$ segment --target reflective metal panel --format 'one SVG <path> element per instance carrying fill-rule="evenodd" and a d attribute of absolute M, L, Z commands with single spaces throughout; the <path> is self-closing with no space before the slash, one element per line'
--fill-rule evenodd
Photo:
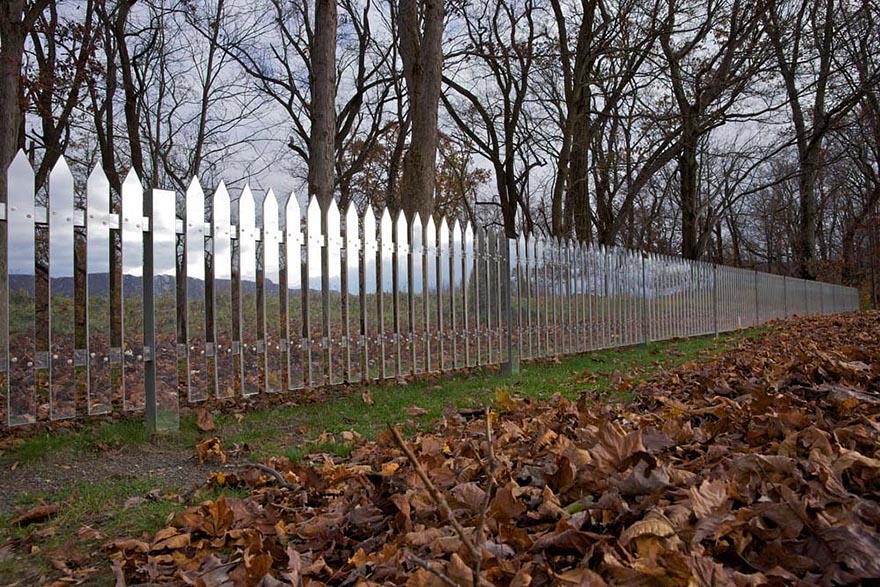
<path fill-rule="evenodd" d="M 382 359 L 382 378 L 393 378 L 396 374 L 396 353 L 397 339 L 395 331 L 394 303 L 394 245 L 392 233 L 392 223 L 389 211 L 384 209 L 380 218 L 380 253 L 381 257 L 380 274 L 381 283 L 380 296 L 380 311 Z"/>
<path fill-rule="evenodd" d="M 324 367 L 323 356 L 325 347 L 323 334 L 322 289 L 322 252 L 325 242 L 321 227 L 321 209 L 316 197 L 312 196 L 309 202 L 307 211 L 306 252 L 306 277 L 307 287 L 305 297 L 306 331 L 308 340 L 307 347 L 307 362 L 308 384 L 313 387 L 324 385 Z"/>
<path fill-rule="evenodd" d="M 439 341 L 440 369 L 445 371 L 451 368 L 452 364 L 451 332 L 453 325 L 451 310 L 452 303 L 450 273 L 450 233 L 447 221 L 444 217 L 440 223 L 438 240 L 439 260 Z"/>
<path fill-rule="evenodd" d="M 177 430 L 179 426 L 177 331 L 177 302 L 176 261 L 177 257 L 176 212 L 176 192 L 154 189 L 152 195 L 153 203 L 151 226 L 153 247 L 154 273 L 153 289 L 155 336 L 152 356 L 156 374 L 156 430 Z"/>
<path fill-rule="evenodd" d="M 412 347 L 411 324 L 409 259 L 409 230 L 405 215 L 401 210 L 395 222 L 396 249 L 395 254 L 395 280 L 394 291 L 395 331 L 397 338 L 398 374 L 410 374 L 412 370 Z"/>
<path fill-rule="evenodd" d="M 363 341 L 361 325 L 362 325 L 360 274 L 360 246 L 359 217 L 354 202 L 350 202 L 346 212 L 345 229 L 345 270 L 344 274 L 346 281 L 344 289 L 345 293 L 343 307 L 345 316 L 344 323 L 344 329 L 346 356 L 346 380 L 351 383 L 360 382 L 363 377 L 362 356 Z"/>
<path fill-rule="evenodd" d="M 411 228 L 412 289 L 412 335 L 413 357 L 413 370 L 415 374 L 425 373 L 427 348 L 426 339 L 426 308 L 424 258 L 423 237 L 423 228 L 420 215 L 416 214 L 413 220 Z"/>
<path fill-rule="evenodd" d="M 302 247 L 303 239 L 301 223 L 301 211 L 295 194 L 291 193 L 287 202 L 285 218 L 285 265 L 287 296 L 286 303 L 287 326 L 286 330 L 288 371 L 288 389 L 301 389 L 305 382 L 305 366 L 303 358 L 304 344 L 302 271 Z"/>
<path fill-rule="evenodd" d="M 451 283 L 452 291 L 451 302 L 452 325 L 451 329 L 452 337 L 453 367 L 457 369 L 465 367 L 466 324 L 464 318 L 464 311 L 465 307 L 463 271 L 464 265 L 462 246 L 462 233 L 460 224 L 457 219 L 453 224 L 452 231 Z"/>
<path fill-rule="evenodd" d="M 282 291 L 280 249 L 281 240 L 279 210 L 277 199 L 273 191 L 269 189 L 263 201 L 263 290 L 264 330 L 263 337 L 265 349 L 265 388 L 268 393 L 276 393 L 284 390 L 283 355 L 282 340 L 284 336 L 282 304 Z"/>
<path fill-rule="evenodd" d="M 125 410 L 144 409 L 144 324 L 143 271 L 144 253 L 143 230 L 143 192 L 138 178 L 132 170 L 127 176 L 122 187 L 122 260 L 123 350 L 123 402 Z"/>
<path fill-rule="evenodd" d="M 32 423 L 36 420 L 35 355 L 35 305 L 34 301 L 35 281 L 34 181 L 33 172 L 23 152 L 19 152 L 8 169 L 7 238 L 6 249 L 1 253 L 7 255 L 8 269 L 8 347 L 3 349 L 4 357 L 0 357 L 0 362 L 8 356 L 7 383 L 7 418 L 10 426 Z"/>
<path fill-rule="evenodd" d="M 202 401 L 208 399 L 208 373 L 206 352 L 207 326 L 205 295 L 205 226 L 204 193 L 197 179 L 193 180 L 186 194 L 186 246 L 186 278 L 185 282 L 186 296 L 185 336 L 186 340 L 187 385 L 189 401 Z"/>
<path fill-rule="evenodd" d="M 257 282 L 257 251 L 256 204 L 250 188 L 246 185 L 238 201 L 238 218 L 240 315 L 241 319 L 239 331 L 240 351 L 240 376 L 242 396 L 257 395 L 263 387 L 263 356 L 262 347 L 263 341 L 259 339 L 259 332 L 256 326 L 259 320 Z"/>
<path fill-rule="evenodd" d="M 335 201 L 330 201 L 327 212 L 327 240 L 328 274 L 327 278 L 328 290 L 323 294 L 326 307 L 324 320 L 325 324 L 325 336 L 329 345 L 327 359 L 327 369 L 330 384 L 338 384 L 343 382 L 345 373 L 346 346 L 344 342 L 342 314 L 342 270 L 341 266 L 342 252 L 341 220 L 339 210 Z"/>
<path fill-rule="evenodd" d="M 468 367 L 476 365 L 477 331 L 477 297 L 476 293 L 477 275 L 475 265 L 475 248 L 473 228 L 468 222 L 464 230 L 464 272 L 463 276 L 464 286 L 464 303 L 463 307 L 465 348 L 465 362 Z"/>
<path fill-rule="evenodd" d="M 516 326 L 514 342 L 522 360 L 530 358 L 527 346 L 528 342 L 527 326 L 528 322 L 528 309 L 529 289 L 528 270 L 527 241 L 524 233 L 521 233 L 517 242 L 516 250 L 517 254 L 517 301 L 515 318 Z"/>
<path fill-rule="evenodd" d="M 487 258 L 489 283 L 488 290 L 489 321 L 488 325 L 489 333 L 489 364 L 500 364 L 500 348 L 501 326 L 500 301 L 501 297 L 499 263 L 500 255 L 498 234 L 493 230 L 489 230 L 487 234 Z"/>
<path fill-rule="evenodd" d="M 383 357 L 380 336 L 380 318 L 378 272 L 377 264 L 378 244 L 375 217 L 371 206 L 367 206 L 363 220 L 363 244 L 364 281 L 363 310 L 365 321 L 365 340 L 366 374 L 368 379 L 373 380 L 380 378 Z"/>
<path fill-rule="evenodd" d="M 477 319 L 476 326 L 478 334 L 477 349 L 477 360 L 479 365 L 489 364 L 489 303 L 488 242 L 487 231 L 481 227 L 477 232 L 476 248 L 477 310 Z"/>
<path fill-rule="evenodd" d="M 52 171 L 49 180 L 49 253 L 48 257 L 49 275 L 49 363 L 50 415 L 52 419 L 70 418 L 76 416 L 76 370 L 74 364 L 75 346 L 74 228 L 73 210 L 73 178 L 65 161 L 62 157 Z"/>
<path fill-rule="evenodd" d="M 231 211 L 230 198 L 225 186 L 222 182 L 215 191 L 212 204 L 213 282 L 213 314 L 212 318 L 213 330 L 209 335 L 213 335 L 214 387 L 217 397 L 222 399 L 235 397 L 235 374 L 233 350 L 234 333 L 232 284 L 233 272 L 231 229 L 230 215 Z"/>
<path fill-rule="evenodd" d="M 115 388 L 111 374 L 111 316 L 113 312 L 111 288 L 110 195 L 109 183 L 102 169 L 98 165 L 89 177 L 87 185 L 87 231 L 86 280 L 87 314 L 86 320 L 88 353 L 88 414 L 103 414 L 111 411 Z"/>
<path fill-rule="evenodd" d="M 427 341 L 427 372 L 434 372 L 440 370 L 440 347 L 439 343 L 440 333 L 439 317 L 440 317 L 438 282 L 438 255 L 436 225 L 433 218 L 429 217 L 425 226 L 425 262 L 427 309 L 426 319 Z"/>

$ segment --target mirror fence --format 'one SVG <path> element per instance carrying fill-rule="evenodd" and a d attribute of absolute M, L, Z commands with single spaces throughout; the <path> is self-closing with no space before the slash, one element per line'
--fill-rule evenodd
<path fill-rule="evenodd" d="M 7 273 L 0 276 L 0 384 L 2 419 L 8 426 L 147 408 L 156 428 L 176 428 L 180 405 L 332 385 L 373 381 L 737 330 L 792 316 L 857 310 L 859 292 L 852 288 L 649 253 L 529 234 L 508 240 L 501 232 L 454 219 L 408 218 L 388 210 L 323 208 L 314 199 L 302 208 L 296 198 L 254 193 L 247 187 L 232 195 L 222 183 L 211 192 L 194 180 L 185 195 L 163 190 L 145 192 L 135 174 L 128 174 L 116 199 L 102 170 L 96 169 L 79 192 L 63 158 L 51 173 L 46 194 L 35 194 L 33 170 L 21 153 L 8 169 L 9 197 L 0 210 Z"/>

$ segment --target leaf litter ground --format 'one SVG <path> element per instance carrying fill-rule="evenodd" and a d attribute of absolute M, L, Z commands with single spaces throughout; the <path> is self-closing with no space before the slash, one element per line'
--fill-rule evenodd
<path fill-rule="evenodd" d="M 320 458 L 300 465 L 278 457 L 240 476 L 214 475 L 213 483 L 249 485 L 250 497 L 212 500 L 184 511 L 155 536 L 110 542 L 106 547 L 121 584 L 162 583 L 193 585 L 475 585 L 713 585 L 724 586 L 865 584 L 880 577 L 880 312 L 794 320 L 759 340 L 750 340 L 710 361 L 690 363 L 636 387 L 634 403 L 607 405 L 590 396 L 539 403 L 497 394 L 495 407 L 487 416 L 449 412 L 431 431 L 404 442 L 394 430 L 357 446 L 347 460 Z"/>
<path fill-rule="evenodd" d="M 634 403 L 605 405 L 597 395 L 585 394 L 577 402 L 559 398 L 547 403 L 518 399 L 500 389 L 490 414 L 449 411 L 432 430 L 405 441 L 393 430 L 356 446 L 347 460 L 318 455 L 300 464 L 276 457 L 242 473 L 214 473 L 210 483 L 249 488 L 247 498 L 220 498 L 185 510 L 155 535 L 112 541 L 104 545 L 121 585 L 462 585 L 714 585 L 725 586 L 869 584 L 880 577 L 880 312 L 797 319 L 708 362 L 693 362 L 637 386 Z"/>

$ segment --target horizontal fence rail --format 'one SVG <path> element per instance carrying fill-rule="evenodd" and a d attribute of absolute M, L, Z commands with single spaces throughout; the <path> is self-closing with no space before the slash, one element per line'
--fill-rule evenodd
<path fill-rule="evenodd" d="M 127 176 L 117 202 L 100 168 L 93 171 L 82 194 L 75 193 L 73 177 L 62 159 L 50 175 L 47 198 L 35 195 L 33 171 L 22 153 L 9 168 L 8 203 L 0 209 L 0 230 L 7 271 L 0 275 L 0 378 L 8 426 L 118 411 L 145 410 L 153 427 L 175 429 L 182 404 L 500 364 L 660 340 L 725 332 L 795 315 L 849 311 L 859 308 L 856 289 L 666 256 L 534 235 L 508 239 L 497 231 L 452 221 L 392 216 L 386 208 L 377 217 L 370 206 L 361 214 L 352 203 L 342 212 L 333 202 L 324 213 L 313 198 L 303 214 L 295 197 L 289 197 L 283 210 L 272 190 L 259 203 L 247 186 L 234 204 L 222 183 L 207 200 L 197 180 L 183 196 L 159 189 L 145 194 L 136 175 Z"/>

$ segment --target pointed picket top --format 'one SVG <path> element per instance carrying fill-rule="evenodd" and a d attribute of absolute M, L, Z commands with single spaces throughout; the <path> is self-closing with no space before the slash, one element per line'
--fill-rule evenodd
<path fill-rule="evenodd" d="M 421 218 L 419 213 L 415 213 L 411 226 L 411 238 L 410 240 L 412 253 L 417 254 L 422 254 L 423 237 L 424 237 Z"/>
<path fill-rule="evenodd" d="M 443 217 L 440 224 L 439 231 L 439 235 L 440 243 L 441 247 L 445 245 L 448 247 L 449 240 L 450 234 L 449 226 L 445 217 Z"/>
<path fill-rule="evenodd" d="M 316 197 L 313 195 L 309 200 L 306 211 L 306 226 L 307 238 L 310 240 L 320 240 L 322 236 L 321 227 L 321 219 L 322 213 L 320 205 Z"/>
<path fill-rule="evenodd" d="M 204 230 L 204 207 L 204 192 L 197 177 L 194 177 L 191 182 L 186 192 L 186 223 L 187 227 Z"/>
<path fill-rule="evenodd" d="M 33 208 L 34 204 L 33 200 L 34 192 L 34 172 L 26 155 L 23 150 L 19 150 L 6 171 L 8 179 L 8 205 L 11 207 L 17 205 L 26 207 L 28 209 Z"/>
<path fill-rule="evenodd" d="M 272 189 L 269 189 L 263 201 L 263 227 L 266 232 L 278 233 L 279 229 L 279 208 L 277 199 Z"/>
<path fill-rule="evenodd" d="M 92 170 L 87 179 L 87 186 L 93 185 L 97 188 L 101 188 L 105 183 L 109 190 L 109 182 L 103 169 L 100 165 L 96 165 Z"/>
<path fill-rule="evenodd" d="M 214 193 L 212 205 L 213 226 L 228 226 L 231 222 L 231 211 L 230 196 L 224 182 L 221 181 Z"/>
<path fill-rule="evenodd" d="M 392 233 L 392 222 L 390 213 L 387 207 L 384 208 L 380 217 L 379 227 L 380 237 L 380 246 L 384 249 L 391 250 L 393 246 Z"/>
<path fill-rule="evenodd" d="M 238 203 L 238 219 L 240 230 L 254 230 L 256 225 L 256 214 L 255 201 L 249 185 L 245 185 L 239 198 Z"/>
<path fill-rule="evenodd" d="M 49 179 L 49 204 L 50 224 L 68 224 L 73 225 L 73 201 L 74 193 L 73 176 L 65 159 L 61 157 L 50 172 Z M 61 214 L 65 218 L 60 218 Z"/>
<path fill-rule="evenodd" d="M 327 208 L 327 222 L 328 226 L 334 225 L 339 226 L 341 222 L 341 214 L 337 203 L 335 199 L 331 199 L 331 200 Z"/>
<path fill-rule="evenodd" d="M 288 255 L 293 255 L 293 248 L 301 244 L 302 240 L 301 211 L 298 200 L 295 193 L 291 192 L 288 197 L 285 207 L 285 229 L 288 251 Z"/>
<path fill-rule="evenodd" d="M 464 253 L 469 264 L 472 260 L 474 255 L 474 236 L 473 229 L 470 222 L 466 222 L 463 230 L 464 238 Z"/>
<path fill-rule="evenodd" d="M 526 254 L 527 240 L 524 232 L 520 232 L 519 236 L 517 240 L 517 249 L 518 255 L 521 260 L 526 258 Z"/>
<path fill-rule="evenodd" d="M 359 217 L 357 207 L 353 201 L 350 201 L 345 214 L 346 246 L 349 249 L 356 248 L 359 242 Z"/>
<path fill-rule="evenodd" d="M 369 242 L 375 244 L 376 240 L 376 223 L 375 214 L 371 205 L 367 205 L 363 218 L 363 225 L 364 241 L 365 243 Z"/>
<path fill-rule="evenodd" d="M 425 228 L 425 248 L 430 252 L 437 248 L 437 234 L 436 225 L 432 214 L 428 219 Z"/>
<path fill-rule="evenodd" d="M 73 177 L 68 164 L 64 157 L 60 157 L 50 173 L 50 184 L 53 182 L 69 181 L 72 185 Z"/>
<path fill-rule="evenodd" d="M 400 254 L 405 254 L 410 243 L 409 232 L 409 228 L 405 213 L 402 209 L 398 214 L 395 224 L 395 230 L 397 241 L 397 249 Z"/>

